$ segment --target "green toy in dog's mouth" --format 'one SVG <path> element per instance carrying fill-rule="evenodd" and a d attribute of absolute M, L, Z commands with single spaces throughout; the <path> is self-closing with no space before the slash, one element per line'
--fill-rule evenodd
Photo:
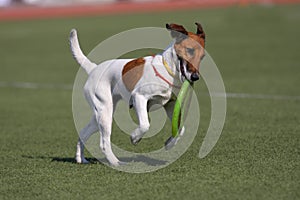
<path fill-rule="evenodd" d="M 178 141 L 183 134 L 185 130 L 184 126 L 183 125 L 185 113 L 188 109 L 190 101 L 191 93 L 191 88 L 193 85 L 193 83 L 188 81 L 189 80 L 185 80 L 182 85 L 177 97 L 174 108 L 173 112 L 172 121 L 172 135 L 165 143 L 165 149 L 168 150 L 175 146 Z"/>

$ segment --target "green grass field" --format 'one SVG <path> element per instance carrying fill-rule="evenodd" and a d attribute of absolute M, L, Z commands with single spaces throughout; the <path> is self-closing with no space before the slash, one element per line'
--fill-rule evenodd
<path fill-rule="evenodd" d="M 4 86 L 0 90 L 0 130 L 1 142 L 0 169 L 1 174 L 0 199 L 178 199 L 300 199 L 300 175 L 300 101 L 293 99 L 228 98 L 228 102 L 226 123 L 221 137 L 214 149 L 205 159 L 199 159 L 198 154 L 210 117 L 210 104 L 207 96 L 200 97 L 201 119 L 199 131 L 193 143 L 187 152 L 174 163 L 165 168 L 151 173 L 141 174 L 134 174 L 116 171 L 100 163 L 85 165 L 78 165 L 73 162 L 77 137 L 72 116 L 71 99 L 72 90 L 63 89 L 28 89 Z M 207 35 L 207 50 L 214 59 L 223 77 L 227 92 L 238 93 L 295 96 L 300 96 L 300 46 L 299 42 L 300 30 L 300 5 L 288 6 L 255 6 L 159 13 L 43 20 L 15 22 L 0 22 L 0 82 L 30 82 L 42 84 L 67 84 L 72 85 L 78 68 L 70 53 L 67 40 L 70 29 L 75 27 L 79 31 L 82 47 L 87 52 L 103 40 L 121 31 L 138 27 L 151 26 L 164 27 L 165 23 L 174 22 L 185 25 L 189 30 L 195 30 L 194 22 L 199 21 L 204 25 Z M 130 149 L 135 149 L 130 145 L 129 137 L 116 130 L 114 134 L 113 141 Z M 142 141 L 136 148 L 142 150 L 152 144 L 164 145 L 162 140 L 154 141 L 150 138 Z M 207 92 L 204 83 L 200 81 L 200 92 Z"/>

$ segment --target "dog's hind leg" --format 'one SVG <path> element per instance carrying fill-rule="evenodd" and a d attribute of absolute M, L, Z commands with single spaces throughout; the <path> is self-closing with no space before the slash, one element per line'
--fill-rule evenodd
<path fill-rule="evenodd" d="M 112 96 L 109 90 L 105 90 L 103 86 L 100 92 L 104 95 L 96 94 L 96 99 L 98 99 L 94 101 L 96 117 L 96 119 L 101 137 L 100 138 L 100 148 L 102 152 L 103 153 L 110 164 L 116 166 L 122 164 L 114 154 L 112 151 L 111 144 L 112 121 L 113 119 L 113 101 Z"/>
<path fill-rule="evenodd" d="M 76 158 L 75 158 L 77 163 L 81 163 L 85 164 L 90 163 L 85 159 L 84 154 L 84 146 L 86 142 L 91 135 L 97 131 L 98 131 L 98 127 L 95 116 L 93 116 L 89 123 L 80 131 L 80 133 L 77 145 Z"/>
<path fill-rule="evenodd" d="M 139 122 L 139 127 L 135 129 L 131 135 L 131 140 L 132 144 L 136 145 L 142 138 L 145 133 L 149 130 L 150 125 L 148 117 L 147 106 L 147 104 L 148 100 L 142 95 L 136 95 L 134 98 L 134 105 Z"/>

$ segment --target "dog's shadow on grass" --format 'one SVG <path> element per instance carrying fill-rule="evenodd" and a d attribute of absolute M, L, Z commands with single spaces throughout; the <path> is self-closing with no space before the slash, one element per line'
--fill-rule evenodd
<path fill-rule="evenodd" d="M 142 155 L 137 155 L 139 156 L 129 157 L 121 157 L 119 158 L 121 162 L 126 163 L 131 163 L 136 162 L 143 163 L 150 166 L 158 166 L 167 164 L 168 161 L 155 159 L 153 158 Z M 108 161 L 104 158 L 97 158 L 99 159 L 93 158 L 86 158 L 90 163 L 91 164 L 96 164 L 98 163 L 107 164 L 109 165 Z M 52 160 L 52 162 L 65 162 L 76 163 L 74 158 L 65 158 L 53 157 Z"/>
<path fill-rule="evenodd" d="M 143 163 L 150 166 L 157 166 L 164 165 L 168 163 L 168 161 L 162 160 L 157 159 L 149 157 L 142 155 L 137 155 L 139 156 L 129 157 L 120 157 L 120 161 L 123 162 L 127 163 L 138 162 Z M 37 156 L 30 156 L 24 155 L 21 157 L 29 159 L 47 159 L 52 161 L 50 162 L 52 162 L 73 163 L 76 164 L 75 159 L 74 157 L 57 157 Z M 108 161 L 104 158 L 98 158 L 100 159 L 92 158 L 86 158 L 90 163 L 91 164 L 100 164 L 98 163 L 104 164 L 108 164 Z"/>
<path fill-rule="evenodd" d="M 56 162 L 69 163 L 73 163 L 75 164 L 76 162 L 74 157 L 56 157 L 40 156 L 34 156 L 22 155 L 23 158 L 30 159 L 38 160 L 40 159 L 47 160 L 51 160 L 51 162 Z M 91 164 L 98 163 L 100 162 L 95 158 L 87 158 L 87 160 L 89 160 Z"/>
<path fill-rule="evenodd" d="M 51 161 L 53 162 L 57 162 L 70 163 L 76 163 L 75 158 L 73 157 L 51 157 Z M 92 164 L 93 164 L 97 162 L 98 162 L 98 160 L 94 158 L 87 158 L 88 161 Z"/>
<path fill-rule="evenodd" d="M 164 165 L 168 163 L 168 161 L 162 160 L 157 159 L 149 157 L 142 155 L 136 155 L 138 156 L 130 157 L 120 157 L 120 161 L 127 163 L 134 162 L 140 162 L 146 164 L 150 166 L 157 166 Z"/>

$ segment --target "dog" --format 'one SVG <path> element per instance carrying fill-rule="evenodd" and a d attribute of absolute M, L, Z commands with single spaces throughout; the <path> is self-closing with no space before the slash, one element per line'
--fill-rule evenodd
<path fill-rule="evenodd" d="M 200 76 L 199 69 L 201 61 L 205 55 L 205 33 L 200 23 L 196 23 L 196 33 L 188 32 L 182 25 L 172 24 L 166 24 L 166 29 L 169 30 L 171 35 L 174 40 L 161 54 L 139 58 L 131 59 L 115 59 L 106 61 L 98 65 L 89 60 L 83 53 L 80 47 L 76 30 L 72 28 L 69 39 L 72 55 L 77 62 L 85 71 L 89 75 L 84 87 L 84 94 L 93 112 L 93 115 L 89 123 L 80 131 L 76 153 L 76 163 L 89 163 L 84 156 L 84 144 L 92 134 L 98 131 L 100 132 L 100 148 L 110 165 L 117 166 L 124 164 L 114 154 L 111 147 L 111 138 L 113 114 L 117 103 L 120 99 L 124 99 L 129 105 L 135 109 L 138 118 L 139 126 L 132 133 L 130 137 L 132 144 L 136 145 L 141 140 L 143 136 L 149 129 L 150 125 L 148 117 L 148 109 L 155 104 L 159 104 L 165 107 L 169 118 L 171 118 L 173 109 L 171 102 L 172 92 L 176 89 L 180 88 L 181 84 L 186 80 L 193 82 L 198 80 Z"/>

